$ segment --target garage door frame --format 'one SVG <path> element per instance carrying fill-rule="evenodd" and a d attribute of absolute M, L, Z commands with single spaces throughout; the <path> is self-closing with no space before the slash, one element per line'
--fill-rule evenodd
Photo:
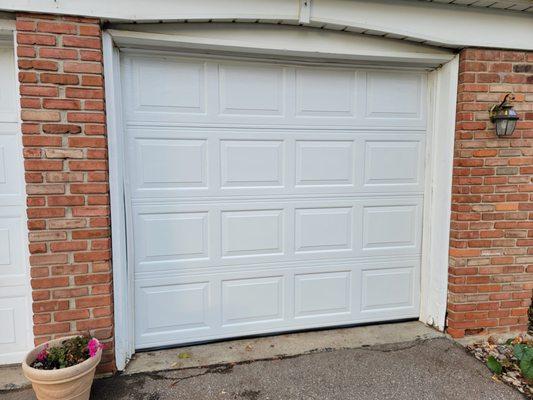
<path fill-rule="evenodd" d="M 439 57 L 427 55 L 426 64 L 434 67 L 428 77 L 429 95 L 427 144 L 426 151 L 426 185 L 424 200 L 422 251 L 420 320 L 443 331 L 446 306 L 449 230 L 451 203 L 451 183 L 458 69 L 458 60 L 456 56 L 450 55 Z M 120 53 L 117 46 L 124 45 L 147 49 L 156 48 L 158 43 L 153 34 L 135 33 L 134 38 L 119 31 L 111 30 L 104 32 L 103 41 L 108 134 L 113 254 L 114 307 L 115 311 L 115 346 L 117 369 L 122 370 L 135 350 L 134 345 L 133 323 L 134 319 L 132 269 L 128 267 L 128 260 L 132 259 L 131 249 L 126 246 L 126 219 L 124 190 L 125 174 L 125 157 L 122 142 L 123 138 L 120 65 Z M 395 52 L 393 56 L 384 52 L 378 56 L 387 60 L 387 66 L 393 67 L 409 61 L 412 53 Z M 215 42 L 210 49 L 225 51 L 229 50 Z M 271 49 L 268 54 L 288 56 L 280 48 L 280 52 Z M 183 49 L 183 43 L 179 42 L 175 48 Z M 338 59 L 346 59 L 346 54 L 339 54 Z M 309 53 L 308 57 L 318 57 L 313 53 Z M 242 56 L 248 55 L 249 51 L 244 50 Z M 168 48 L 169 42 L 160 43 Z M 377 65 L 380 59 L 372 58 Z M 375 49 L 377 54 L 383 49 Z M 204 42 L 202 48 L 207 49 Z"/>

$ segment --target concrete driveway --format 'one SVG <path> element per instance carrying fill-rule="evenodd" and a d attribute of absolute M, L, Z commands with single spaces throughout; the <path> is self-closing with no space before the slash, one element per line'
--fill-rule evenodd
<path fill-rule="evenodd" d="M 411 342 L 354 349 L 326 350 L 311 354 L 271 360 L 160 372 L 142 373 L 134 375 L 124 375 L 95 381 L 91 400 L 155 400 L 178 399 L 196 400 L 205 399 L 284 400 L 299 399 L 360 399 L 364 400 L 381 399 L 409 400 L 418 399 L 456 399 L 511 400 L 523 398 L 520 394 L 504 384 L 494 382 L 487 368 L 469 355 L 457 344 L 445 338 L 437 338 Z M 35 398 L 29 389 L 15 392 L 5 392 L 0 396 L 1 400 L 26 400 Z"/>

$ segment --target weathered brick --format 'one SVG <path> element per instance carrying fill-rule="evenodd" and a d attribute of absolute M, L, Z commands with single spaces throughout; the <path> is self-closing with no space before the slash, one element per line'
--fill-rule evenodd
<path fill-rule="evenodd" d="M 77 59 L 79 55 L 77 49 L 73 49 L 51 48 L 45 47 L 39 49 L 39 57 L 43 58 L 62 59 Z"/>
<path fill-rule="evenodd" d="M 79 17 L 22 14 L 17 17 L 18 62 L 22 113 L 21 111 L 27 187 L 27 208 L 33 297 L 35 343 L 40 343 L 52 337 L 63 336 L 83 330 L 112 344 L 113 335 L 110 234 L 105 116 L 101 43 L 101 31 L 98 19 Z M 99 368 L 105 371 L 113 371 L 113 348 L 110 344 Z"/>
<path fill-rule="evenodd" d="M 72 36 L 63 36 L 63 46 L 68 47 L 82 48 L 95 49 L 101 49 L 101 39 L 99 38 Z"/>
<path fill-rule="evenodd" d="M 38 34 L 22 33 L 17 33 L 17 44 L 36 45 L 52 46 L 56 45 L 56 37 L 53 35 Z"/>
<path fill-rule="evenodd" d="M 46 73 L 42 73 L 40 76 L 41 83 L 49 83 L 63 85 L 76 85 L 79 83 L 79 79 L 77 75 L 67 74 L 58 74 Z"/>
<path fill-rule="evenodd" d="M 57 134 L 75 134 L 80 133 L 82 129 L 80 125 L 72 124 L 43 124 L 42 127 L 44 133 Z"/>
<path fill-rule="evenodd" d="M 529 88 L 523 85 L 526 72 L 531 70 L 533 58 L 527 60 L 524 52 L 466 49 L 461 52 L 457 110 L 452 207 L 449 260 L 449 281 L 450 289 L 447 324 L 449 333 L 456 337 L 475 334 L 487 334 L 498 331 L 507 332 L 524 329 L 525 322 L 519 319 L 526 316 L 533 286 L 527 286 L 533 279 L 533 267 L 528 274 L 524 273 L 524 260 L 516 256 L 532 253 L 533 239 L 528 237 L 531 227 L 528 220 L 533 216 L 530 196 L 532 160 L 530 150 L 533 125 L 533 114 L 521 112 L 521 102 L 525 101 Z M 505 94 L 513 92 L 515 107 L 522 117 L 512 138 L 497 138 L 492 124 L 487 121 L 487 110 L 490 105 L 500 102 Z M 513 293 L 525 293 L 526 304 L 513 297 Z"/>

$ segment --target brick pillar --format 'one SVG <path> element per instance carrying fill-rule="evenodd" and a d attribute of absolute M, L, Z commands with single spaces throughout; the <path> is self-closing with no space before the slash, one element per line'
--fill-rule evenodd
<path fill-rule="evenodd" d="M 528 322 L 527 313 L 531 300 L 533 284 L 533 90 L 533 53 L 508 51 L 466 49 L 461 52 L 457 112 L 452 199 L 448 311 L 448 332 L 457 338 L 467 335 L 515 332 L 526 332 Z M 499 103 L 508 91 L 515 95 L 514 105 L 520 117 L 515 133 L 509 138 L 496 138 L 494 126 L 488 119 L 488 109 L 493 104 Z"/>
<path fill-rule="evenodd" d="M 113 335 L 112 280 L 110 257 L 110 229 L 104 94 L 101 40 L 101 30 L 97 19 L 22 14 L 17 16 L 17 47 L 21 102 L 22 128 L 26 178 L 31 273 L 33 293 L 34 331 L 36 343 L 77 332 L 90 333 L 105 342 L 106 350 L 100 372 L 113 371 Z"/>

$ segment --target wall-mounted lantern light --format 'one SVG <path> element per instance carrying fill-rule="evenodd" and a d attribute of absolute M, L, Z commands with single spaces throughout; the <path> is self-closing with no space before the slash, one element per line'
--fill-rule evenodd
<path fill-rule="evenodd" d="M 497 136 L 501 137 L 506 136 L 510 136 L 515 131 L 516 123 L 519 118 L 516 112 L 513 107 L 507 100 L 514 100 L 511 94 L 507 94 L 499 105 L 493 105 L 489 111 L 490 121 L 495 124 L 496 132 Z"/>

